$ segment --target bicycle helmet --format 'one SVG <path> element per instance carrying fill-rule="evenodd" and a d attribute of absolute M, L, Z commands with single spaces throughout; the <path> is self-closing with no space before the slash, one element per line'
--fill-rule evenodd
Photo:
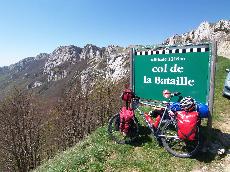
<path fill-rule="evenodd" d="M 193 111 L 195 108 L 195 102 L 193 98 L 189 97 L 184 97 L 180 102 L 180 106 L 182 110 L 187 111 Z"/>

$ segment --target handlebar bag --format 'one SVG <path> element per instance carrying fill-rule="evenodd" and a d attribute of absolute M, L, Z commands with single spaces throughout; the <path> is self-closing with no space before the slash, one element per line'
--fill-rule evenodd
<path fill-rule="evenodd" d="M 134 94 L 131 89 L 125 89 L 123 92 L 122 96 L 122 100 L 127 102 L 131 102 L 131 99 L 134 98 Z"/>
<path fill-rule="evenodd" d="M 173 112 L 177 111 L 181 111 L 180 103 L 178 102 L 171 102 L 170 104 L 170 108 Z"/>
<path fill-rule="evenodd" d="M 178 129 L 177 134 L 178 132 L 178 137 L 183 140 L 187 140 L 192 141 L 196 139 L 197 127 L 199 121 L 198 120 L 199 115 L 198 112 L 194 111 L 189 112 L 183 111 L 178 111 L 177 114 L 177 125 Z"/>
<path fill-rule="evenodd" d="M 126 134 L 130 131 L 130 127 L 133 121 L 134 115 L 133 109 L 124 107 L 123 106 L 120 112 L 120 131 L 126 133 Z"/>

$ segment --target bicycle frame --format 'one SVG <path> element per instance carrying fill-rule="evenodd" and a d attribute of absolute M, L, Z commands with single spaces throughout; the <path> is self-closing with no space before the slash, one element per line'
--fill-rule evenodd
<path fill-rule="evenodd" d="M 175 119 L 169 113 L 170 109 L 171 111 L 169 104 L 170 106 L 171 98 L 174 96 L 178 96 L 175 94 L 181 94 L 179 93 L 172 93 L 169 98 L 168 101 L 149 101 L 144 101 L 137 99 L 135 101 L 135 97 L 132 102 L 134 105 L 133 106 L 135 110 L 137 110 L 147 124 L 150 129 L 155 136 L 156 137 L 165 137 L 165 135 L 161 135 L 160 132 L 161 127 L 162 127 L 165 122 L 162 120 L 165 120 L 165 117 L 166 119 L 168 114 L 168 118 L 173 119 Z M 160 121 L 156 128 L 155 129 L 154 125 L 150 124 L 148 120 L 147 120 L 145 116 L 145 112 L 139 109 L 140 104 L 147 106 L 153 107 L 157 107 L 156 103 L 157 104 L 161 104 L 161 109 L 165 109 L 160 117 Z M 174 139 L 179 139 L 178 137 Z M 137 100 L 139 102 L 136 102 Z M 136 103 L 136 105 L 134 104 Z"/>
<path fill-rule="evenodd" d="M 137 110 L 141 116 L 142 116 L 144 120 L 148 125 L 148 126 L 155 135 L 158 133 L 159 133 L 160 129 L 161 125 L 162 127 L 163 120 L 167 114 L 168 109 L 167 105 L 161 108 L 164 109 L 162 116 L 161 116 L 159 124 L 158 124 L 156 129 L 154 126 L 155 125 L 150 124 L 148 120 L 147 120 L 145 116 L 145 112 L 139 109 L 141 108 L 138 107 L 134 110 Z M 142 103 L 144 102 L 138 102 L 147 106 L 153 106 L 152 104 Z"/>

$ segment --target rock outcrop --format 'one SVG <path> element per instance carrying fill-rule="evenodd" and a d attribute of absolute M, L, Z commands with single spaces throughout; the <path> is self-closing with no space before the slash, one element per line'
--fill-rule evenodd
<path fill-rule="evenodd" d="M 221 56 L 224 56 L 230 58 L 230 20 L 221 20 L 216 23 L 202 22 L 197 29 L 191 31 L 183 34 L 181 35 L 175 35 L 167 39 L 162 43 L 168 45 L 180 44 L 184 44 L 195 43 L 195 44 L 204 42 L 217 41 L 217 54 Z"/>

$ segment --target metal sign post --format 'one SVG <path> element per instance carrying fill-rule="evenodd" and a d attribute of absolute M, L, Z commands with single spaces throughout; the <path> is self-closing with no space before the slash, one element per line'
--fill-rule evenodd
<path fill-rule="evenodd" d="M 134 54 L 134 50 L 135 52 L 134 48 L 131 48 L 130 53 L 130 89 L 134 89 L 132 88 L 133 84 L 133 77 L 134 79 L 133 74 L 133 66 Z"/>
<path fill-rule="evenodd" d="M 217 56 L 217 42 L 215 41 L 216 42 L 212 42 L 212 50 L 211 57 L 212 55 L 211 60 L 212 58 L 211 65 L 211 72 L 210 85 L 209 100 L 208 104 L 209 106 L 209 110 L 210 114 L 208 120 L 208 124 L 207 124 L 210 129 L 212 126 L 212 117 L 213 109 L 214 99 L 214 95 L 215 79 L 216 64 Z"/>

